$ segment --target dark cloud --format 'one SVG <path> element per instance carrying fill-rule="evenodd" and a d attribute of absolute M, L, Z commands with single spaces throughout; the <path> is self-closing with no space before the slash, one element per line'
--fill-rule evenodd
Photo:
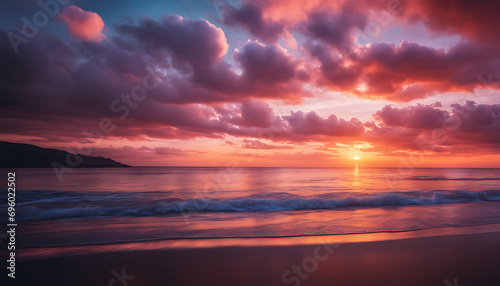
<path fill-rule="evenodd" d="M 173 59 L 187 62 L 194 67 L 200 67 L 207 66 L 220 59 L 226 52 L 228 47 L 224 32 L 212 24 L 205 20 L 195 20 L 187 19 L 177 15 L 170 15 L 162 18 L 158 21 L 150 19 L 141 19 L 138 25 L 120 24 L 115 26 L 116 31 L 122 35 L 133 37 L 138 46 L 153 55 L 162 56 L 162 51 L 170 52 L 174 54 Z"/>
<path fill-rule="evenodd" d="M 307 21 L 302 24 L 304 33 L 313 38 L 321 40 L 330 45 L 339 48 L 349 48 L 355 39 L 354 32 L 356 29 L 360 31 L 364 29 L 368 21 L 368 17 L 366 13 L 358 7 L 355 7 L 352 3 L 346 2 L 339 11 L 334 12 L 326 10 L 316 11 L 309 13 Z"/>
<path fill-rule="evenodd" d="M 421 1 L 413 1 L 409 3 L 406 13 L 409 19 L 414 20 L 423 21 L 429 29 L 443 33 L 454 34 L 459 34 L 474 39 L 487 42 L 499 42 L 498 31 L 498 20 L 499 22 L 498 12 L 500 8 L 500 3 L 496 1 L 482 0 L 477 1 L 457 0 L 425 0 Z"/>
<path fill-rule="evenodd" d="M 317 59 L 321 63 L 320 70 L 321 75 L 317 81 L 318 84 L 328 86 L 334 90 L 353 90 L 357 85 L 363 69 L 358 65 L 354 64 L 354 65 L 347 66 L 344 59 L 337 55 L 333 54 L 330 48 L 323 44 L 308 42 L 304 45 L 309 52 L 309 53 Z"/>
<path fill-rule="evenodd" d="M 284 25 L 279 23 L 265 20 L 260 7 L 250 3 L 244 4 L 239 10 L 228 5 L 224 7 L 225 11 L 224 10 L 223 22 L 228 25 L 238 25 L 250 31 L 251 33 L 265 42 L 276 43 L 279 36 L 284 32 Z"/>
<path fill-rule="evenodd" d="M 287 82 L 295 76 L 296 67 L 297 65 L 295 59 L 283 49 L 277 46 L 271 45 L 267 45 L 267 46 L 256 41 L 246 43 L 241 52 L 234 53 L 234 58 L 241 64 L 244 69 L 244 75 L 249 81 L 256 82 L 274 83 Z"/>

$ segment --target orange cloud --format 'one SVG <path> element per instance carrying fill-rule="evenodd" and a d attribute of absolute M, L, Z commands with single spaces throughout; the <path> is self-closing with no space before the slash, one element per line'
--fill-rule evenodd
<path fill-rule="evenodd" d="M 103 33 L 102 35 L 102 30 L 104 29 L 105 25 L 101 17 L 96 13 L 88 11 L 85 11 L 78 7 L 73 5 L 66 7 L 59 17 L 67 24 L 68 29 L 68 33 L 72 36 L 80 38 L 84 40 L 91 41 L 95 41 L 99 42 L 107 38 Z"/>

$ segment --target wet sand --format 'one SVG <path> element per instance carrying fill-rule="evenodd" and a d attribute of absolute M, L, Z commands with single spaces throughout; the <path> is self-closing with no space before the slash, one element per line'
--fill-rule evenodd
<path fill-rule="evenodd" d="M 253 285 L 386 285 L 411 286 L 434 285 L 459 286 L 500 285 L 500 232 L 426 237 L 385 241 L 333 244 L 275 246 L 225 247 L 155 250 L 139 250 L 56 257 L 20 261 L 17 266 L 16 284 L 6 285 L 72 285 L 76 286 L 111 285 L 139 286 L 168 285 L 225 285 L 238 286 Z"/>

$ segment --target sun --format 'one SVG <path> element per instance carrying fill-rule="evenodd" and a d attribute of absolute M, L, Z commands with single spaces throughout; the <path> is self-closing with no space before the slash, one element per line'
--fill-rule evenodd
<path fill-rule="evenodd" d="M 352 159 L 357 160 L 361 159 L 360 158 L 359 156 L 356 156 Z"/>

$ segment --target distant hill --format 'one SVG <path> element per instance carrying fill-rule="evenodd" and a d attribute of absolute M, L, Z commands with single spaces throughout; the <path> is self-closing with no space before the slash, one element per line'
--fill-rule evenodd
<path fill-rule="evenodd" d="M 55 149 L 43 148 L 33 145 L 0 141 L 0 168 L 9 168 L 52 167 L 52 163 L 55 161 L 67 166 L 66 160 L 66 156 L 71 153 Z M 76 167 L 129 167 L 131 166 L 120 163 L 108 158 L 82 155 L 78 154 L 82 159 L 81 163 Z"/>

